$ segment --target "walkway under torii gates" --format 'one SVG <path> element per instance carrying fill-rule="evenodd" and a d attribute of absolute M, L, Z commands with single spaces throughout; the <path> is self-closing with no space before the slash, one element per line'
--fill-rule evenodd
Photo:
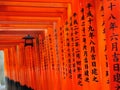
<path fill-rule="evenodd" d="M 120 90 L 120 29 L 120 0 L 0 0 L 0 50 L 3 50 L 5 55 L 4 65 L 7 90 Z M 23 37 L 29 34 L 34 37 L 33 42 L 33 46 L 24 46 L 24 42 Z"/>

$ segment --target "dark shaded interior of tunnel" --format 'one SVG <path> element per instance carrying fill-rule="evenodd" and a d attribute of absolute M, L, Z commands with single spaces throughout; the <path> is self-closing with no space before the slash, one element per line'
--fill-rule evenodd
<path fill-rule="evenodd" d="M 35 90 L 33 89 L 32 88 L 27 86 L 28 85 L 24 85 L 24 86 L 19 83 L 21 82 L 17 82 L 8 78 L 9 77 L 5 77 L 6 85 L 7 90 Z"/>

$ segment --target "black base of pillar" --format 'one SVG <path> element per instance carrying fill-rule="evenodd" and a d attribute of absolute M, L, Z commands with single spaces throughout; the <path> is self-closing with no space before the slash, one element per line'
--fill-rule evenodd
<path fill-rule="evenodd" d="M 34 90 L 32 88 L 27 86 L 27 85 L 22 86 L 20 83 L 21 82 L 15 82 L 15 81 L 10 79 L 6 77 L 5 80 L 6 80 L 6 84 L 7 90 Z"/>

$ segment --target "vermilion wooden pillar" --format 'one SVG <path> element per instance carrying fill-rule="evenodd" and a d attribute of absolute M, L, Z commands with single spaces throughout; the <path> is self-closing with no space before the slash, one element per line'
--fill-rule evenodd
<path fill-rule="evenodd" d="M 64 71 L 66 83 L 66 87 L 68 90 L 72 90 L 73 88 L 73 84 L 72 86 L 73 80 L 72 81 L 73 78 L 72 64 L 72 59 L 73 61 L 72 56 L 73 58 L 72 54 L 73 53 L 72 50 L 71 46 L 72 48 L 71 37 L 71 31 L 72 31 L 70 27 L 70 20 L 68 20 L 65 22 L 64 29 L 64 57 L 65 55 L 64 64 Z"/>
<path fill-rule="evenodd" d="M 63 62 L 64 58 L 63 51 L 63 37 L 64 39 L 63 27 L 60 27 L 57 32 L 58 32 L 58 53 L 59 59 L 59 63 L 60 77 L 60 86 L 61 90 L 65 90 L 64 87 L 64 83 L 62 82 L 64 78 L 63 77 Z"/>
<path fill-rule="evenodd" d="M 85 27 L 86 37 L 86 41 L 87 49 L 85 54 L 87 54 L 87 59 L 84 60 L 84 62 L 88 62 L 89 63 L 84 65 L 86 66 L 83 66 L 87 69 L 88 67 L 88 71 L 86 71 L 85 70 L 84 75 L 88 75 L 88 78 L 85 79 L 85 82 L 89 82 L 90 89 L 95 90 L 99 90 L 101 88 L 100 83 L 100 68 L 99 64 L 98 51 L 98 44 L 97 40 L 98 42 L 97 33 L 96 18 L 95 5 L 95 1 L 93 0 L 86 0 L 83 2 L 85 2 L 84 6 L 85 10 Z"/>
<path fill-rule="evenodd" d="M 8 49 L 6 47 L 4 50 L 4 69 L 5 77 L 9 77 L 9 64 L 8 53 Z"/>
<path fill-rule="evenodd" d="M 22 85 L 26 84 L 24 82 L 25 79 L 23 78 L 25 77 L 24 74 L 24 67 L 25 69 L 24 64 L 25 66 L 24 62 L 25 64 L 24 60 L 25 62 L 25 58 L 24 54 L 25 56 L 24 49 L 24 43 L 20 43 L 19 46 L 19 65 L 20 63 L 19 74 L 21 86 Z"/>
<path fill-rule="evenodd" d="M 89 81 L 90 77 L 89 76 L 90 72 L 89 61 L 90 63 L 88 56 L 88 51 L 89 45 L 86 43 L 88 43 L 88 39 L 87 35 L 88 31 L 86 28 L 86 15 L 85 17 L 86 12 L 86 8 L 85 1 L 83 0 L 79 0 L 79 6 L 78 11 L 79 9 L 78 13 L 79 17 L 78 15 L 79 19 L 78 18 L 79 22 L 79 29 L 80 35 L 79 36 L 80 40 L 80 44 L 81 48 L 80 49 L 80 53 L 81 63 L 80 63 L 82 67 L 81 70 L 82 68 L 81 72 L 82 70 L 82 76 L 81 80 L 82 78 L 81 85 L 82 85 L 81 88 L 83 90 L 89 90 L 90 88 L 90 79 Z M 80 87 L 81 86 L 77 87 L 80 88 Z"/>
<path fill-rule="evenodd" d="M 104 9 L 105 13 L 104 11 L 105 19 L 104 17 L 105 21 L 106 36 L 107 50 L 107 55 L 109 64 L 110 74 L 110 90 L 120 90 L 120 38 L 119 40 L 120 36 L 120 8 L 119 10 L 120 6 L 120 1 L 118 0 L 105 0 L 103 1 L 104 3 Z"/>
<path fill-rule="evenodd" d="M 106 11 L 105 12 L 104 4 L 103 0 L 96 0 L 95 6 L 96 4 L 96 15 L 97 19 L 96 17 L 97 21 L 97 29 L 98 43 L 98 49 L 99 55 L 98 53 L 99 57 L 98 55 L 99 59 L 100 69 L 101 72 L 100 73 L 101 76 L 100 77 L 101 84 L 99 85 L 101 85 L 101 89 L 104 90 L 110 90 L 109 84 L 110 84 L 109 72 L 108 57 L 107 52 L 108 48 L 106 47 L 108 47 L 108 43 L 105 41 L 109 38 L 106 38 L 106 29 L 105 24 L 106 24 L 104 15 Z"/>

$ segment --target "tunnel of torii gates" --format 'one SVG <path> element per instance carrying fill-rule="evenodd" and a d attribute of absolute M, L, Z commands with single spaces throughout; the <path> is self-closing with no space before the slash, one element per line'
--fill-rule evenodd
<path fill-rule="evenodd" d="M 5 78 L 6 82 L 7 90 L 120 90 L 120 29 L 120 0 L 1 0 L 0 3 L 0 50 L 3 50 L 5 59 L 4 60 Z M 25 42 L 23 38 L 28 34 L 34 37 L 33 42 L 33 46 L 29 45 L 25 46 Z"/>

